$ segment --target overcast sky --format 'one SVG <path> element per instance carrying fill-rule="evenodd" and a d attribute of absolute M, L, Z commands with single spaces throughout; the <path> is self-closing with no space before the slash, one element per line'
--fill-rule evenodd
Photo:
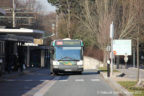
<path fill-rule="evenodd" d="M 50 3 L 49 4 L 47 0 L 38 0 L 36 1 L 40 2 L 43 6 L 44 11 L 49 12 L 55 12 L 56 8 L 54 5 L 53 7 Z"/>
<path fill-rule="evenodd" d="M 54 5 L 53 7 L 50 3 L 49 4 L 47 0 L 36 0 L 38 4 L 39 6 L 39 4 L 42 5 L 42 10 L 41 8 L 40 12 L 43 13 L 47 14 L 51 12 L 55 12 L 56 8 Z M 23 1 L 28 1 L 26 0 L 19 0 L 20 2 Z"/>

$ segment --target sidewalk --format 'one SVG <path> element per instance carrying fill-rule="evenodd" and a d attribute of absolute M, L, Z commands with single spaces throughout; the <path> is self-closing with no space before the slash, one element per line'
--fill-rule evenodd
<path fill-rule="evenodd" d="M 12 72 L 8 74 L 8 73 L 3 74 L 0 78 L 0 82 L 1 81 L 4 79 L 12 79 L 17 77 L 20 76 L 33 72 L 37 71 L 41 68 L 28 68 L 26 69 L 22 72 Z"/>
<path fill-rule="evenodd" d="M 113 76 L 111 76 L 111 80 L 112 79 L 116 81 L 136 81 L 137 79 L 137 68 L 131 68 L 133 67 L 126 69 L 117 69 L 121 72 L 113 72 Z M 140 78 L 143 82 L 144 80 L 144 76 L 143 73 L 144 75 L 144 70 L 140 69 Z M 124 76 L 122 77 L 117 76 L 121 74 L 122 73 L 126 74 Z M 107 77 L 107 73 L 106 72 L 102 74 L 105 75 L 103 76 Z"/>
<path fill-rule="evenodd" d="M 116 72 L 112 74 L 114 75 L 110 77 L 107 77 L 107 73 L 105 72 L 101 72 L 100 74 L 109 85 L 118 93 L 119 93 L 119 96 L 134 96 L 132 94 L 127 91 L 129 90 L 127 90 L 119 84 L 118 85 L 117 81 L 128 81 L 131 79 L 128 78 L 116 77 L 119 73 L 120 75 L 120 72 Z"/>
<path fill-rule="evenodd" d="M 112 76 L 111 77 L 107 77 L 107 72 L 101 72 L 101 76 L 106 80 L 106 82 L 110 83 L 108 84 L 110 85 L 117 91 L 123 95 L 121 96 L 134 96 L 130 93 L 123 87 L 119 84 L 116 82 L 123 81 L 136 81 L 137 79 L 137 68 L 131 68 L 133 67 L 126 69 L 117 69 L 121 72 L 114 72 Z M 143 73 L 144 75 L 144 70 L 141 69 L 140 72 L 140 80 L 144 81 L 144 76 Z M 122 77 L 118 76 L 118 75 L 122 74 L 122 73 L 126 74 Z"/>
<path fill-rule="evenodd" d="M 131 67 L 127 69 L 120 69 L 118 70 L 122 73 L 123 73 L 127 74 L 122 78 L 127 78 L 131 80 L 137 80 L 137 73 L 138 69 L 136 68 Z M 144 81 L 144 76 L 143 73 L 144 75 L 144 70 L 142 69 L 139 70 L 140 75 L 140 79 Z"/>

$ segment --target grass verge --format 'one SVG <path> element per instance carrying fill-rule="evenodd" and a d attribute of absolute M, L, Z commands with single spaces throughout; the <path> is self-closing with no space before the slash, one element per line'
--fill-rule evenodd
<path fill-rule="evenodd" d="M 99 67 L 99 71 L 103 72 L 107 72 L 107 67 Z M 113 72 L 120 72 L 118 70 L 114 69 Z"/>
<path fill-rule="evenodd" d="M 144 88 L 138 87 L 133 87 L 136 85 L 136 81 L 119 81 L 118 83 L 126 89 L 134 95 L 132 96 L 144 96 Z"/>

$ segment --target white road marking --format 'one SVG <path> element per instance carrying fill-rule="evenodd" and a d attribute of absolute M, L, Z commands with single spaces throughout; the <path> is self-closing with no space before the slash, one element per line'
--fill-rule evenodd
<path fill-rule="evenodd" d="M 79 82 L 83 82 L 85 80 L 83 79 L 77 79 L 74 81 Z"/>
<path fill-rule="evenodd" d="M 17 81 L 22 81 L 29 82 L 34 81 L 38 81 L 43 82 L 48 80 L 32 80 L 30 79 L 26 80 L 22 80 L 10 79 L 3 79 L 3 80 L 8 82 Z"/>
<path fill-rule="evenodd" d="M 61 82 L 67 82 L 69 80 L 58 80 Z"/>
<path fill-rule="evenodd" d="M 45 80 L 39 80 L 43 82 L 43 81 L 47 81 Z"/>
<path fill-rule="evenodd" d="M 8 81 L 17 81 L 13 79 L 7 79 L 9 80 L 5 80 Z"/>
<path fill-rule="evenodd" d="M 5 79 L 4 81 L 12 82 L 13 80 L 13 82 L 16 81 L 25 81 L 26 82 L 37 81 L 44 82 L 49 80 L 30 80 L 32 79 L 28 80 L 21 80 L 9 79 Z M 57 79 L 53 79 L 53 81 L 59 80 L 57 81 L 61 82 L 68 82 L 67 78 L 66 80 L 62 80 L 55 78 Z M 84 82 L 86 80 L 82 79 L 76 79 L 73 81 L 78 82 Z M 99 82 L 101 80 L 99 79 L 90 79 L 90 81 L 95 82 Z"/>
<path fill-rule="evenodd" d="M 47 83 L 48 84 L 44 84 L 46 85 L 37 92 L 32 96 L 44 96 L 45 93 L 58 81 L 56 80 L 60 80 L 61 77 L 55 77 L 55 78 L 51 80 L 47 80 L 43 83 Z"/>
<path fill-rule="evenodd" d="M 32 80 L 23 80 L 28 82 L 30 81 L 34 81 Z"/>
<path fill-rule="evenodd" d="M 100 79 L 91 79 L 91 81 L 95 82 L 100 81 Z"/>

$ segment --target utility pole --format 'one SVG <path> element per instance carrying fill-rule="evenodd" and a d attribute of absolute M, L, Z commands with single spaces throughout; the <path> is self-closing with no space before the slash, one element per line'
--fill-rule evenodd
<path fill-rule="evenodd" d="M 12 0 L 12 7 L 13 5 L 12 11 L 12 15 L 13 21 L 13 25 L 12 25 L 14 29 L 16 27 L 15 14 L 15 8 L 16 8 L 15 4 L 15 0 Z"/>
<path fill-rule="evenodd" d="M 141 19 L 138 17 L 141 17 L 141 13 L 140 15 L 141 11 L 139 11 L 143 9 L 141 9 L 143 5 L 140 4 L 140 2 L 138 2 L 139 7 L 138 5 L 137 10 L 138 14 L 137 12 L 137 16 L 138 20 L 137 18 L 138 25 L 137 23 L 138 30 L 137 35 L 137 83 L 139 86 L 140 82 L 140 69 L 139 56 L 139 50 L 140 36 L 140 24 L 141 20 L 140 22 Z M 141 5 L 141 6 L 140 7 L 140 5 Z"/>

